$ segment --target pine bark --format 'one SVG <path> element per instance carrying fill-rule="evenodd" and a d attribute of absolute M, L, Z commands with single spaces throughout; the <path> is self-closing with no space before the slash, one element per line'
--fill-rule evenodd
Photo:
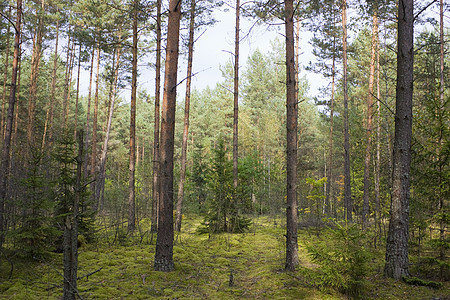
<path fill-rule="evenodd" d="M 133 23 L 132 27 L 133 33 L 132 56 L 132 77 L 131 92 L 130 115 L 130 121 L 129 164 L 129 184 L 128 207 L 128 231 L 133 232 L 135 229 L 135 178 L 136 156 L 136 107 L 137 85 L 137 77 L 138 37 L 138 7 L 139 1 L 135 0 L 133 10 Z"/>
<path fill-rule="evenodd" d="M 35 35 L 33 41 L 33 47 L 31 60 L 30 83 L 29 94 L 28 113 L 27 136 L 28 145 L 33 148 L 34 144 L 34 123 L 36 103 L 37 89 L 42 51 L 42 46 L 44 30 L 44 22 L 39 11 L 38 13 L 37 22 L 38 22 Z M 44 10 L 44 3 L 45 2 L 41 1 L 41 5 L 42 13 Z"/>
<path fill-rule="evenodd" d="M 335 83 L 336 71 L 336 58 L 333 53 L 332 62 L 332 77 L 331 88 L 330 111 L 330 122 L 329 139 L 328 160 L 327 177 L 327 181 L 325 193 L 325 206 L 326 208 L 325 213 L 327 216 L 330 212 L 331 200 L 333 198 L 332 194 L 333 174 L 333 140 L 334 118 Z M 335 216 L 336 208 L 333 202 L 332 208 Z M 335 40 L 333 37 L 333 50 L 335 47 Z"/>
<path fill-rule="evenodd" d="M 8 73 L 9 64 L 10 48 L 10 27 L 8 23 L 7 27 L 6 36 L 6 43 L 5 58 L 4 73 L 3 84 L 2 101 L 1 114 L 2 112 L 1 119 L 1 126 L 0 130 L 1 134 L 1 137 L 4 138 L 5 129 L 5 125 L 7 114 L 5 110 L 6 108 L 6 96 Z M 11 4 L 9 7 L 8 14 L 7 16 L 10 17 L 11 15 Z"/>
<path fill-rule="evenodd" d="M 236 191 L 238 184 L 238 115 L 239 83 L 239 62 L 240 24 L 240 0 L 236 0 L 236 12 L 235 31 L 235 35 L 234 72 L 234 103 L 233 126 L 233 178 L 234 196 L 236 196 Z"/>
<path fill-rule="evenodd" d="M 352 222 L 352 213 L 353 207 L 351 191 L 350 163 L 350 153 L 349 130 L 349 124 L 348 101 L 347 58 L 347 0 L 342 0 L 342 17 L 343 39 L 343 79 L 344 113 L 344 196 L 345 216 L 347 221 Z"/>
<path fill-rule="evenodd" d="M 373 110 L 373 97 L 374 91 L 375 69 L 376 53 L 376 49 L 378 30 L 378 21 L 377 14 L 378 13 L 374 12 L 373 17 L 373 27 L 372 34 L 371 51 L 371 55 L 369 73 L 369 81 L 367 101 L 367 112 L 366 135 L 366 144 L 364 166 L 364 176 L 363 199 L 362 222 L 364 227 L 368 226 L 368 221 L 370 210 L 369 196 L 370 180 L 370 171 L 371 154 L 372 132 Z"/>
<path fill-rule="evenodd" d="M 164 88 L 162 112 L 161 119 L 161 129 L 160 170 L 161 174 L 160 183 L 160 200 L 156 249 L 154 264 L 154 270 L 168 272 L 174 270 L 173 255 L 173 239 L 174 235 L 173 226 L 173 165 L 174 143 L 175 119 L 177 74 L 179 47 L 179 34 L 181 14 L 181 0 L 170 0 L 169 5 L 168 31 L 167 38 L 166 55 Z"/>
<path fill-rule="evenodd" d="M 115 102 L 116 99 L 119 70 L 120 61 L 121 53 L 121 30 L 119 30 L 118 37 L 118 45 L 116 49 L 116 60 L 114 68 L 114 78 L 113 78 L 111 95 L 110 104 L 108 110 L 107 126 L 106 127 L 102 150 L 99 163 L 99 170 L 97 178 L 97 183 L 95 187 L 95 196 L 99 203 L 98 209 L 102 212 L 104 205 L 104 188 L 106 176 L 106 163 L 108 150 L 108 146 L 110 135 L 111 128 Z"/>
<path fill-rule="evenodd" d="M 92 50 L 90 67 L 89 86 L 87 104 L 86 126 L 85 139 L 84 144 L 85 142 L 84 151 L 85 155 L 83 163 L 83 174 L 85 181 L 88 175 L 88 158 L 89 138 L 90 122 L 91 100 L 91 96 L 93 77 L 94 60 L 95 54 L 95 47 L 93 47 Z"/>
<path fill-rule="evenodd" d="M 191 0 L 191 5 L 189 34 L 187 71 L 185 104 L 184 127 L 182 141 L 181 165 L 179 186 L 177 198 L 176 215 L 175 230 L 179 233 L 181 229 L 182 217 L 182 209 L 184 194 L 184 189 L 186 170 L 187 151 L 187 147 L 189 128 L 190 97 L 191 85 L 192 70 L 193 58 L 194 42 L 195 20 L 196 4 L 196 0 Z"/>
<path fill-rule="evenodd" d="M 54 106 L 56 90 L 56 77 L 58 64 L 58 60 L 59 56 L 58 55 L 59 33 L 59 20 L 57 20 L 56 27 L 55 47 L 52 73 L 51 88 L 49 103 L 46 114 L 46 118 L 44 124 L 44 129 L 41 148 L 41 151 L 43 151 L 46 143 L 47 134 L 50 130 L 49 136 L 49 140 L 51 138 L 52 134 L 51 135 L 53 124 L 53 118 Z"/>
<path fill-rule="evenodd" d="M 17 12 L 15 28 L 16 28 L 14 44 L 14 48 L 11 79 L 9 101 L 6 123 L 5 136 L 3 142 L 0 172 L 0 249 L 2 248 L 7 228 L 7 220 L 5 215 L 6 209 L 7 188 L 10 169 L 11 138 L 15 104 L 16 98 L 16 87 L 18 71 L 18 67 L 20 58 L 20 46 L 21 34 L 20 30 L 22 21 L 22 0 L 17 0 Z"/>
<path fill-rule="evenodd" d="M 398 39 L 397 62 L 396 104 L 395 121 L 395 130 L 393 154 L 392 188 L 391 195 L 390 220 L 386 248 L 386 260 L 384 272 L 386 276 L 399 280 L 404 276 L 409 276 L 408 243 L 409 227 L 408 229 L 409 219 L 410 177 L 411 149 L 412 123 L 413 72 L 413 24 L 414 20 L 413 9 L 413 0 L 400 0 L 398 7 Z"/>
<path fill-rule="evenodd" d="M 441 110 L 445 109 L 444 92 L 445 85 L 444 80 L 444 15 L 444 9 L 443 0 L 440 0 L 440 92 L 439 90 L 440 98 L 440 108 Z M 444 196 L 442 180 L 443 181 L 442 175 L 440 175 L 439 178 L 440 184 L 439 196 L 440 230 L 440 238 L 441 245 L 439 250 L 440 254 L 439 256 L 441 261 L 444 262 L 446 257 L 445 240 L 445 233 L 446 223 L 444 217 L 446 213 L 446 208 L 444 202 Z M 440 136 L 439 141 L 440 147 L 438 147 L 442 149 L 444 132 L 442 126 L 440 130 Z M 443 263 L 440 266 L 440 277 L 442 281 L 444 277 L 445 267 Z M 439 175 L 442 174 L 443 163 L 439 163 Z"/>
<path fill-rule="evenodd" d="M 294 13 L 293 0 L 285 0 L 285 25 L 286 47 L 286 79 L 287 117 L 286 121 L 287 127 L 287 179 L 287 200 L 286 215 L 287 223 L 286 246 L 286 262 L 285 269 L 288 271 L 294 271 L 299 262 L 298 257 L 297 222 L 298 218 L 297 213 L 297 126 L 298 113 L 297 106 L 297 102 L 295 98 L 295 67 L 293 15 Z"/>
<path fill-rule="evenodd" d="M 161 0 L 157 0 L 157 12 L 156 31 L 157 35 L 156 44 L 156 59 L 155 70 L 156 74 L 155 79 L 155 97 L 154 120 L 154 132 L 153 155 L 153 169 L 152 192 L 152 205 L 151 228 L 151 232 L 153 233 L 157 232 L 158 222 L 158 217 L 160 193 L 159 194 L 160 186 L 159 182 L 160 174 L 160 161 L 159 157 L 160 147 L 159 143 L 160 137 L 160 91 L 161 55 Z"/>
<path fill-rule="evenodd" d="M 93 128 L 92 136 L 91 149 L 90 173 L 91 178 L 95 178 L 97 166 L 97 138 L 98 116 L 98 110 L 99 88 L 99 83 L 100 61 L 100 45 L 98 41 L 97 46 L 97 66 L 95 91 L 94 100 Z M 99 203 L 95 193 L 96 187 L 96 183 L 95 181 L 91 183 L 92 198 L 94 205 L 94 210 L 97 211 Z"/>

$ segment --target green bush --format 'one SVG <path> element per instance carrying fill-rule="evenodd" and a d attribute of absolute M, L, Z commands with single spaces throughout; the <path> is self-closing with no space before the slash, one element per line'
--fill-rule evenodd
<path fill-rule="evenodd" d="M 350 297 L 358 299 L 364 294 L 365 278 L 368 271 L 367 261 L 369 257 L 369 253 L 364 246 L 364 236 L 355 224 L 350 225 L 346 224 L 341 224 L 336 222 L 333 228 L 330 227 L 322 233 L 322 242 L 307 244 L 307 249 L 313 261 L 321 267 L 306 274 L 320 288 L 330 287 L 336 289 Z"/>

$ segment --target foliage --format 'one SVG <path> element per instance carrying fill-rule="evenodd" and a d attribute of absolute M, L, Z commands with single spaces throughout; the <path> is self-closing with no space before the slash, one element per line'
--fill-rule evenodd
<path fill-rule="evenodd" d="M 368 264 L 369 252 L 364 245 L 365 244 L 364 235 L 359 229 L 356 224 L 343 224 L 335 222 L 333 227 L 329 227 L 327 232 L 322 233 L 325 235 L 320 243 L 315 243 L 307 242 L 307 249 L 311 256 L 312 260 L 320 266 L 320 269 L 307 273 L 319 288 L 332 287 L 354 298 L 358 298 L 363 297 L 365 288 L 365 277 L 368 272 Z"/>
<path fill-rule="evenodd" d="M 208 211 L 202 224 L 207 228 L 207 232 L 217 233 L 220 232 L 243 232 L 249 228 L 251 221 L 240 214 L 242 205 L 237 194 L 233 187 L 232 172 L 232 162 L 227 158 L 223 139 L 218 140 L 211 163 L 211 169 L 208 173 L 208 185 L 213 197 L 209 203 Z M 201 233 L 206 229 L 200 229 Z"/>

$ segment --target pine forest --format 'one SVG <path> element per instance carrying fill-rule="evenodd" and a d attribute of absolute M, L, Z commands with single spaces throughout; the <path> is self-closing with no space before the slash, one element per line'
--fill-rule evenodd
<path fill-rule="evenodd" d="M 0 299 L 450 299 L 450 14 L 450 3 L 443 0 L 102 0 L 0 0 Z"/>

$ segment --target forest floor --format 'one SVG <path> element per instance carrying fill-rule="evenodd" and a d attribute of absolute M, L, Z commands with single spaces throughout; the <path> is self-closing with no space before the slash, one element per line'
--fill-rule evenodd
<path fill-rule="evenodd" d="M 281 218 L 276 220 L 265 217 L 255 218 L 250 231 L 243 234 L 198 234 L 195 229 L 200 225 L 201 218 L 186 218 L 183 221 L 182 233 L 177 236 L 174 248 L 175 271 L 168 273 L 153 272 L 153 261 L 156 238 L 146 231 L 149 227 L 148 220 L 142 221 L 140 225 L 141 231 L 127 237 L 124 228 L 104 230 L 104 236 L 98 236 L 99 243 L 82 245 L 79 250 L 78 290 L 82 299 L 347 299 L 348 297 L 331 288 L 319 288 L 304 276 L 304 270 L 318 268 L 311 261 L 303 241 L 313 242 L 318 237 L 307 230 L 299 230 L 299 254 L 300 264 L 299 271 L 291 273 L 284 271 L 285 238 Z M 9 263 L 2 258 L 0 262 L 0 299 L 60 299 L 62 295 L 62 254 L 53 254 L 45 259 L 30 261 L 17 259 Z M 365 281 L 362 299 L 450 299 L 450 286 L 447 281 L 439 290 L 421 286 L 414 286 L 384 278 L 382 272 L 384 258 L 381 248 L 378 254 L 370 258 L 369 271 Z M 15 266 L 9 279 L 11 263 Z"/>

